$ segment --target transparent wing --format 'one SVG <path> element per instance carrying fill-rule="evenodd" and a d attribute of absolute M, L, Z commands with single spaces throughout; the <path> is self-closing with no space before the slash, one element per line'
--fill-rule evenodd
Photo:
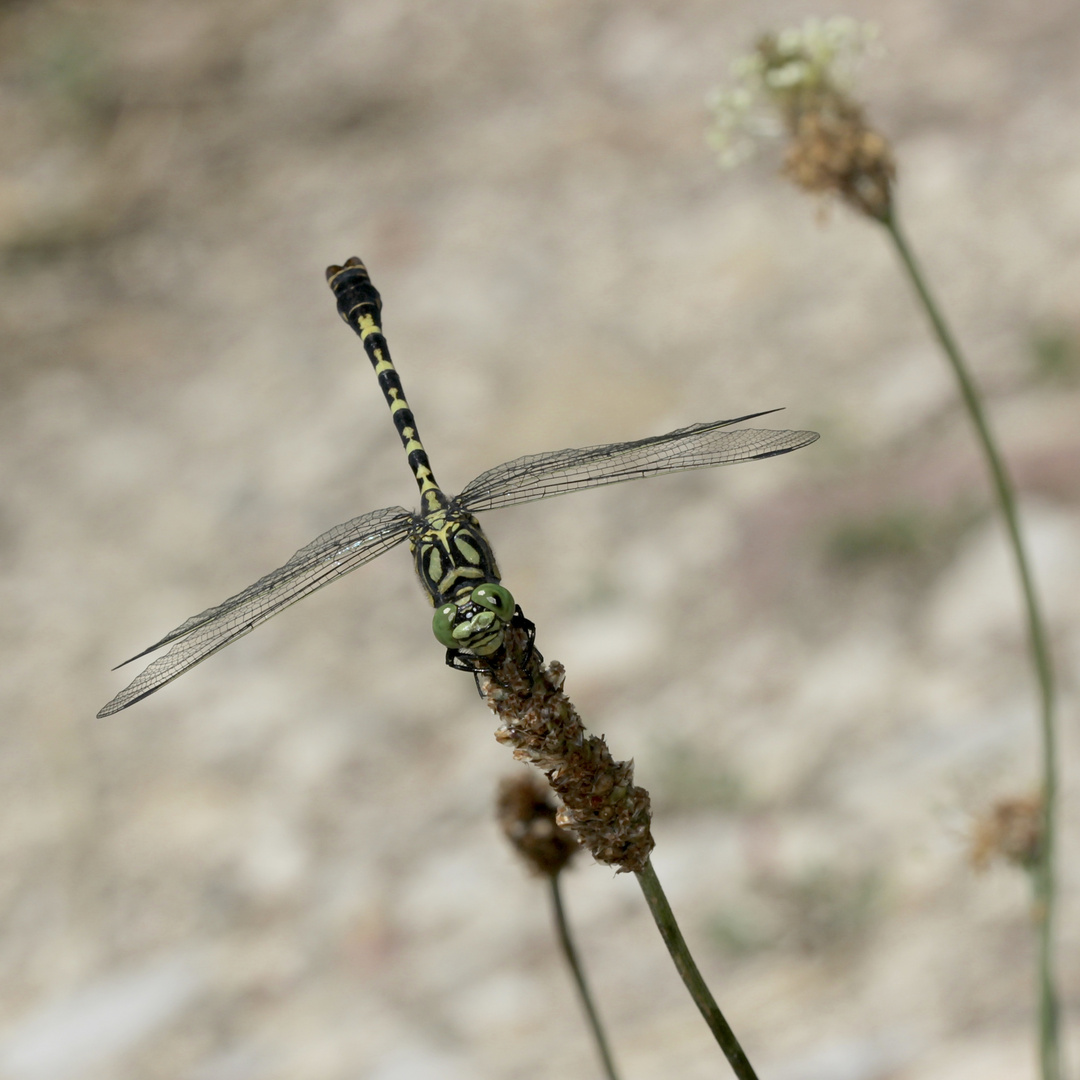
<path fill-rule="evenodd" d="M 185 621 L 163 638 L 124 663 L 130 663 L 167 644 L 174 643 L 168 653 L 152 662 L 138 677 L 98 712 L 98 717 L 110 716 L 151 694 L 290 605 L 404 541 L 416 519 L 415 515 L 398 506 L 375 511 L 334 527 L 295 553 L 288 562 L 229 599 Z"/>
<path fill-rule="evenodd" d="M 754 429 L 722 430 L 733 425 L 768 413 L 756 413 L 734 419 L 693 425 L 661 435 L 635 441 L 556 451 L 520 457 L 484 472 L 468 484 L 456 501 L 472 513 L 534 501 L 566 493 L 664 473 L 724 465 L 765 458 L 791 452 L 819 439 L 816 432 Z"/>

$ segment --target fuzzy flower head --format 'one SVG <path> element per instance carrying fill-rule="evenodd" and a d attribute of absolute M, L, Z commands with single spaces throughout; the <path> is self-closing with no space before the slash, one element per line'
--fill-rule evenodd
<path fill-rule="evenodd" d="M 806 191 L 835 193 L 861 212 L 882 220 L 890 210 L 894 167 L 887 141 L 866 124 L 862 109 L 849 93 L 854 71 L 877 39 L 876 30 L 844 16 L 827 20 L 809 20 L 800 28 L 791 28 L 761 37 L 753 54 L 737 59 L 732 68 L 734 87 L 715 91 L 709 101 L 714 121 L 708 135 L 723 167 L 731 167 L 752 156 L 762 138 L 787 136 L 784 173 Z"/>
<path fill-rule="evenodd" d="M 998 799 L 986 813 L 974 822 L 971 839 L 971 861 L 977 870 L 983 870 L 994 860 L 1003 860 L 1031 871 L 1036 866 L 1041 855 L 1043 826 L 1043 802 L 1038 796 L 1017 796 Z"/>
<path fill-rule="evenodd" d="M 534 872 L 540 875 L 553 877 L 559 874 L 579 848 L 576 836 L 556 823 L 557 808 L 552 804 L 546 786 L 537 777 L 523 773 L 503 780 L 500 784 L 497 801 L 497 817 L 506 837 Z"/>

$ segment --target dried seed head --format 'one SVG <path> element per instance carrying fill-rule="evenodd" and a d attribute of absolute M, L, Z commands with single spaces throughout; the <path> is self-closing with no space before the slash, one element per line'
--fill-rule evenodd
<path fill-rule="evenodd" d="M 836 193 L 855 209 L 877 220 L 886 220 L 891 210 L 895 167 L 889 145 L 881 135 L 865 124 L 860 107 L 848 99 L 837 97 L 799 115 L 795 120 L 793 138 L 786 152 L 783 173 L 808 193 Z"/>
<path fill-rule="evenodd" d="M 1028 870 L 1033 869 L 1038 862 L 1041 852 L 1043 820 L 1043 803 L 1038 796 L 1000 798 L 985 814 L 974 822 L 970 848 L 970 855 L 973 866 L 982 872 L 994 859 L 1003 859 Z"/>
<path fill-rule="evenodd" d="M 603 738 L 588 735 L 572 703 L 562 690 L 565 669 L 556 661 L 544 667 L 529 647 L 525 632 L 515 627 L 507 631 L 505 655 L 496 670 L 480 675 L 479 686 L 486 702 L 502 722 L 495 739 L 513 749 L 514 758 L 540 768 L 563 803 L 556 817 L 558 825 L 571 830 L 597 861 L 617 866 L 618 873 L 643 870 L 654 845 L 650 830 L 651 815 L 649 793 L 633 783 L 633 762 L 614 760 Z"/>
<path fill-rule="evenodd" d="M 507 838 L 537 874 L 553 877 L 560 873 L 579 848 L 578 840 L 571 832 L 560 827 L 556 821 L 557 809 L 548 794 L 548 789 L 539 778 L 529 773 L 522 772 L 515 776 L 506 778 L 500 783 L 497 801 L 497 817 Z"/>
<path fill-rule="evenodd" d="M 712 100 L 714 124 L 709 136 L 724 166 L 735 163 L 751 153 L 755 137 L 768 131 L 763 119 L 771 116 L 775 132 L 785 134 L 788 140 L 783 171 L 795 184 L 812 193 L 836 194 L 860 212 L 879 220 L 886 220 L 891 212 L 895 163 L 887 140 L 867 124 L 863 110 L 849 93 L 848 84 L 856 62 L 876 36 L 875 31 L 844 17 L 823 22 L 816 20 L 759 40 L 755 53 L 738 61 L 733 70 L 740 84 L 735 90 L 717 93 Z"/>

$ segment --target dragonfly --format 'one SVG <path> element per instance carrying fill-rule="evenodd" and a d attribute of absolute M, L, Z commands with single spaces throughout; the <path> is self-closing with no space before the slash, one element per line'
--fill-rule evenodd
<path fill-rule="evenodd" d="M 386 342 L 381 323 L 382 300 L 361 260 L 354 257 L 325 271 L 342 319 L 358 334 L 375 371 L 421 496 L 419 513 L 397 506 L 375 510 L 333 527 L 299 550 L 284 564 L 230 598 L 190 618 L 119 667 L 170 646 L 96 714 L 103 718 L 141 701 L 291 605 L 408 540 L 419 580 L 434 606 L 433 630 L 450 666 L 474 672 L 493 666 L 501 654 L 509 626 L 532 627 L 502 582 L 494 552 L 474 514 L 639 478 L 771 458 L 806 446 L 820 438 L 816 432 L 731 427 L 778 410 L 689 426 L 643 439 L 528 455 L 503 463 L 477 476 L 456 496 L 448 496 L 437 483 Z"/>

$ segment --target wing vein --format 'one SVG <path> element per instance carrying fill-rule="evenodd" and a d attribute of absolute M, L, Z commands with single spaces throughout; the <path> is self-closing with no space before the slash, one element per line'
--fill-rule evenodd
<path fill-rule="evenodd" d="M 751 417 L 692 425 L 659 436 L 628 442 L 567 449 L 520 457 L 484 472 L 468 484 L 455 501 L 472 512 L 501 508 L 572 492 L 665 473 L 726 465 L 780 455 L 804 447 L 820 438 L 816 432 L 762 429 L 722 430 Z"/>
<path fill-rule="evenodd" d="M 403 541 L 418 520 L 416 515 L 398 506 L 375 511 L 334 527 L 295 553 L 285 564 L 227 600 L 185 621 L 157 642 L 131 659 L 135 660 L 167 644 L 173 645 L 167 653 L 152 662 L 96 715 L 105 717 L 121 710 L 151 694 L 284 609 L 341 576 L 374 559 Z"/>

